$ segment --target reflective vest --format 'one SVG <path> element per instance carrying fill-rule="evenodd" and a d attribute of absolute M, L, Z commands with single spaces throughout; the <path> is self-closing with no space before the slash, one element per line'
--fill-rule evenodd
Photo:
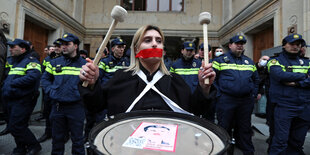
<path fill-rule="evenodd" d="M 79 76 L 82 65 L 86 64 L 86 60 L 81 57 L 78 54 L 76 57 L 72 58 L 68 58 L 63 56 L 53 59 L 48 63 L 46 68 L 46 72 L 44 72 L 41 80 L 41 84 L 43 88 L 45 93 L 53 100 L 62 103 L 67 103 L 76 102 L 81 100 L 80 94 L 78 90 L 78 84 L 80 81 Z"/>
<path fill-rule="evenodd" d="M 217 97 L 224 93 L 236 97 L 244 97 L 251 96 L 256 97 L 258 92 L 259 80 L 258 72 L 254 63 L 251 59 L 246 56 L 242 54 L 240 57 L 237 57 L 230 51 L 218 57 L 213 59 L 212 66 L 216 73 L 216 78 L 214 84 L 218 91 Z"/>

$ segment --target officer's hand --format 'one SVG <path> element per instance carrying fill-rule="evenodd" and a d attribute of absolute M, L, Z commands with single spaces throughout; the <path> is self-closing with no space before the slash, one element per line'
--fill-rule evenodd
<path fill-rule="evenodd" d="M 81 81 L 88 81 L 88 84 L 91 85 L 95 84 L 99 76 L 99 70 L 98 66 L 96 66 L 94 65 L 92 60 L 88 58 L 86 58 L 87 63 L 84 66 L 83 64 L 81 71 L 80 69 L 80 74 L 79 76 Z"/>
<path fill-rule="evenodd" d="M 285 82 L 284 84 L 287 86 L 296 86 L 296 83 L 294 82 Z"/>
<path fill-rule="evenodd" d="M 198 74 L 199 84 L 202 88 L 203 90 L 207 91 L 207 94 L 209 90 L 211 85 L 212 85 L 214 80 L 216 76 L 216 74 L 213 70 L 212 65 L 212 63 L 210 63 L 207 65 L 205 67 L 204 62 L 203 60 L 202 62 L 202 66 L 201 66 L 199 71 Z M 204 82 L 208 77 L 209 79 L 209 84 L 205 84 Z"/>
<path fill-rule="evenodd" d="M 262 99 L 261 98 L 261 94 L 258 94 L 256 98 L 258 100 Z"/>

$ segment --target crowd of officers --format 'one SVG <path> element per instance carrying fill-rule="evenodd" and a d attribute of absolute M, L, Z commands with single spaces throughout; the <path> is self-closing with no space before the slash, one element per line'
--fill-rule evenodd
<path fill-rule="evenodd" d="M 252 143 L 251 115 L 256 101 L 260 99 L 263 94 L 267 96 L 267 123 L 270 128 L 270 136 L 268 140 L 268 154 L 272 155 L 285 154 L 303 154 L 303 146 L 306 134 L 310 127 L 310 60 L 304 56 L 307 45 L 300 34 L 293 34 L 285 37 L 282 43 L 282 50 L 272 57 L 264 56 L 256 64 L 248 57 L 244 55 L 244 46 L 247 41 L 244 35 L 236 35 L 231 38 L 229 44 L 229 51 L 225 52 L 220 47 L 214 51 L 214 58 L 210 60 L 216 73 L 216 78 L 211 90 L 212 103 L 202 117 L 217 123 L 235 138 L 236 146 L 240 148 L 245 155 L 254 154 L 254 147 Z M 41 64 L 30 50 L 29 42 L 21 39 L 16 39 L 7 43 L 11 55 L 7 60 L 4 72 L 5 79 L 2 86 L 2 103 L 7 115 L 7 132 L 11 133 L 15 140 L 16 147 L 11 154 L 35 154 L 41 150 L 40 143 L 52 137 L 52 154 L 64 154 L 65 143 L 70 137 L 72 141 L 72 154 L 85 154 L 84 145 L 91 128 L 106 117 L 106 111 L 91 113 L 85 109 L 80 95 L 78 89 L 80 69 L 86 62 L 85 58 L 90 54 L 85 50 L 79 50 L 80 39 L 73 34 L 67 33 L 55 41 L 53 46 L 47 46 L 44 50 L 48 55 Z M 196 53 L 196 45 L 192 42 L 184 42 L 181 52 L 181 58 L 173 62 L 164 56 L 164 61 L 168 70 L 173 73 L 179 74 L 193 91 L 198 86 L 198 79 L 197 75 L 202 63 L 203 57 L 204 45 L 200 44 Z M 102 59 L 99 64 L 101 85 L 105 85 L 113 76 L 116 70 L 126 68 L 131 63 L 125 52 L 126 44 L 121 38 L 116 38 L 111 41 L 111 52 Z M 28 127 L 28 122 L 37 101 L 39 85 L 43 91 L 44 110 L 43 115 L 46 120 L 46 127 L 44 135 L 37 140 Z M 86 118 L 86 126 L 83 125 Z M 212 51 L 209 44 L 208 49 Z"/>

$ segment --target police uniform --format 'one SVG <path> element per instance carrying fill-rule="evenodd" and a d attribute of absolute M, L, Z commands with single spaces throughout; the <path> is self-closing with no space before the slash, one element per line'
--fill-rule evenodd
<path fill-rule="evenodd" d="M 218 124 L 228 131 L 226 132 L 230 133 L 233 127 L 237 132 L 235 137 L 237 146 L 242 150 L 243 154 L 254 154 L 254 147 L 251 138 L 252 134 L 251 123 L 251 115 L 253 110 L 254 104 L 254 98 L 257 96 L 259 80 L 257 70 L 253 61 L 242 53 L 240 57 L 235 56 L 235 55 L 232 51 L 228 51 L 223 55 L 214 59 L 212 63 L 217 76 L 216 77 L 214 85 L 216 86 L 217 90 L 217 100 L 216 107 Z M 230 39 L 230 44 L 237 43 L 246 43 L 245 37 L 241 35 L 236 35 Z M 233 121 L 236 125 L 234 127 Z"/>
<path fill-rule="evenodd" d="M 100 73 L 102 81 L 102 85 L 104 85 L 108 80 L 112 78 L 116 70 L 117 71 L 119 69 L 123 69 L 129 66 L 129 61 L 127 57 L 125 57 L 117 58 L 112 55 L 110 55 L 103 59 L 102 59 L 99 65 Z"/>
<path fill-rule="evenodd" d="M 51 122 L 49 118 L 51 111 L 52 107 L 52 103 L 50 97 L 44 93 L 45 90 L 43 89 L 43 103 L 44 101 L 43 117 L 44 117 L 46 121 L 45 122 L 45 131 L 43 135 L 38 139 L 39 142 L 43 142 L 48 139 L 51 138 L 52 132 Z M 51 63 L 50 62 L 51 60 L 56 58 L 60 56 L 61 55 L 57 55 L 54 51 L 53 53 L 55 53 L 48 56 L 43 60 L 42 65 L 42 73 L 44 73 L 47 65 Z M 59 47 L 61 44 L 61 42 L 59 40 L 60 38 L 56 40 L 52 43 L 56 46 L 58 45 Z"/>
<path fill-rule="evenodd" d="M 114 53 L 111 53 L 110 55 L 102 59 L 99 65 L 100 72 L 101 84 L 104 85 L 108 80 L 112 78 L 116 70 L 117 71 L 119 69 L 123 69 L 129 66 L 129 59 L 123 55 L 121 58 L 116 58 L 114 55 Z M 122 39 L 118 38 L 115 38 L 111 43 L 111 47 L 113 47 L 117 45 L 126 45 L 126 44 Z"/>
<path fill-rule="evenodd" d="M 52 125 L 52 137 L 53 141 L 52 154 L 64 154 L 64 147 L 65 141 L 64 137 L 70 132 L 71 133 L 72 147 L 72 154 L 85 154 L 84 147 L 83 127 L 84 125 L 85 113 L 82 100 L 78 91 L 77 88 L 78 83 L 80 82 L 79 75 L 82 65 L 86 64 L 86 60 L 80 57 L 80 56 L 76 50 L 76 56 L 70 58 L 67 54 L 50 61 L 46 68 L 46 72 L 42 75 L 42 82 L 41 82 L 46 94 L 51 98 L 52 102 L 52 109 L 51 113 L 50 118 Z M 79 38 L 72 34 L 68 33 L 63 35 L 61 39 L 62 42 L 72 42 L 78 45 L 79 43 Z"/>
<path fill-rule="evenodd" d="M 310 99 L 310 63 L 308 59 L 300 58 L 299 53 L 290 53 L 283 48 L 282 52 L 278 56 L 271 59 L 267 64 L 270 77 L 270 94 L 271 102 L 275 103 L 274 116 L 274 135 L 272 139 L 272 143 L 270 149 L 269 154 L 273 155 L 274 154 L 303 154 L 302 147 L 304 143 L 305 137 L 310 126 L 310 105 L 309 107 Z M 283 46 L 289 43 L 303 40 L 301 35 L 297 34 L 293 34 L 283 38 Z M 295 84 L 291 86 L 286 83 L 292 82 Z"/>
<path fill-rule="evenodd" d="M 170 72 L 175 73 L 180 75 L 188 85 L 190 88 L 192 93 L 194 91 L 199 83 L 198 78 L 198 73 L 199 69 L 201 66 L 201 61 L 194 59 L 194 55 L 191 59 L 187 60 L 185 60 L 183 56 L 177 60 L 173 63 L 171 69 L 170 67 Z M 187 50 L 195 50 L 195 44 L 191 42 L 184 42 L 183 47 Z"/>
<path fill-rule="evenodd" d="M 12 47 L 16 45 L 20 47 L 26 47 L 26 52 L 18 56 L 10 57 L 7 59 L 6 69 L 8 73 L 3 85 L 2 89 L 2 93 L 3 101 L 7 103 L 8 115 L 9 115 L 8 128 L 10 132 L 14 138 L 17 147 L 13 150 L 13 154 L 24 153 L 36 153 L 41 150 L 41 146 L 33 134 L 28 127 L 28 122 L 36 104 L 37 98 L 39 94 L 38 88 L 41 75 L 41 68 L 39 62 L 36 58 L 32 57 L 30 52 L 29 47 L 25 41 L 20 39 L 16 39 L 13 41 L 7 43 Z"/>

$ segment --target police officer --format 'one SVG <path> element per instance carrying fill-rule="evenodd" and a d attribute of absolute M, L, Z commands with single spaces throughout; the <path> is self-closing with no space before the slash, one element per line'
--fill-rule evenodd
<path fill-rule="evenodd" d="M 52 101 L 52 108 L 50 116 L 51 121 L 52 125 L 52 154 L 64 154 L 64 147 L 65 141 L 64 137 L 70 132 L 71 133 L 72 147 L 72 154 L 85 154 L 84 147 L 83 127 L 84 125 L 85 113 L 83 105 L 77 86 L 80 80 L 78 75 L 82 65 L 86 64 L 86 60 L 81 57 L 78 52 L 79 51 L 78 47 L 80 42 L 78 37 L 70 33 L 65 33 L 60 40 L 62 43 L 63 51 L 62 56 L 52 60 L 47 65 L 46 70 L 43 75 L 41 83 L 44 90 L 44 93 L 50 97 Z"/>
<path fill-rule="evenodd" d="M 2 93 L 3 101 L 7 104 L 8 116 L 9 114 L 8 129 L 10 133 L 11 133 L 15 140 L 16 146 L 12 154 L 36 154 L 41 150 L 41 146 L 33 134 L 28 127 L 28 122 L 36 104 L 37 98 L 39 94 L 38 87 L 39 89 L 39 82 L 41 75 L 41 68 L 39 62 L 36 58 L 31 56 L 30 48 L 26 41 L 20 39 L 16 39 L 12 41 L 7 43 L 10 47 L 11 57 L 8 58 L 6 66 L 6 78 L 3 85 L 2 89 Z"/>
<path fill-rule="evenodd" d="M 242 35 L 237 35 L 230 38 L 229 46 L 230 50 L 221 56 L 214 59 L 212 63 L 217 76 L 214 84 L 217 88 L 217 103 L 216 107 L 218 124 L 228 131 L 226 132 L 231 133 L 232 127 L 236 133 L 235 134 L 236 144 L 242 151 L 244 155 L 250 154 L 254 154 L 254 147 L 251 138 L 252 134 L 251 125 L 251 115 L 253 110 L 254 104 L 254 99 L 257 95 L 259 80 L 258 74 L 254 63 L 251 59 L 244 55 L 244 45 L 246 42 L 246 38 Z"/>
<path fill-rule="evenodd" d="M 45 90 L 43 89 L 43 99 L 44 105 L 43 114 L 43 118 L 45 118 L 45 131 L 44 133 L 38 140 L 40 143 L 45 141 L 51 138 L 52 136 L 52 131 L 51 122 L 49 118 L 51 112 L 52 106 L 51 98 L 47 95 L 46 96 L 44 92 Z M 61 56 L 61 41 L 59 40 L 60 38 L 53 42 L 54 46 L 49 46 L 49 55 L 43 60 L 42 67 L 42 73 L 44 73 L 46 68 L 47 64 L 49 64 L 51 60 Z"/>
<path fill-rule="evenodd" d="M 199 54 L 198 58 L 201 62 L 204 58 L 204 43 L 201 43 L 199 46 L 198 56 Z M 211 55 L 211 50 L 212 50 L 210 45 L 208 45 L 209 52 L 209 56 L 208 54 L 209 58 L 212 58 L 210 57 Z"/>
<path fill-rule="evenodd" d="M 181 51 L 182 57 L 177 60 L 173 63 L 171 69 L 170 67 L 170 72 L 178 74 L 181 76 L 191 89 L 191 92 L 193 92 L 196 88 L 198 84 L 198 79 L 197 75 L 200 67 L 201 65 L 201 61 L 196 59 L 194 59 L 196 48 L 195 44 L 192 42 L 184 42 Z"/>
<path fill-rule="evenodd" d="M 52 57 L 55 58 L 56 58 L 62 55 L 62 49 L 61 44 L 62 46 L 61 42 L 61 38 L 59 38 L 53 42 L 54 47 L 55 49 L 54 48 L 55 54 L 56 55 Z"/>
<path fill-rule="evenodd" d="M 112 53 L 105 58 L 101 60 L 99 67 L 100 71 L 100 74 L 102 78 L 102 85 L 106 83 L 108 80 L 112 78 L 114 74 L 118 69 L 122 69 L 129 65 L 129 60 L 128 58 L 124 56 L 124 51 L 126 47 L 126 43 L 121 39 L 119 38 L 115 38 L 111 43 L 111 49 Z"/>
<path fill-rule="evenodd" d="M 271 102 L 275 103 L 274 116 L 274 135 L 269 153 L 270 155 L 287 154 L 291 155 L 294 154 L 304 154 L 303 149 L 304 140 L 310 125 L 310 100 L 309 96 L 310 92 L 310 67 L 309 60 L 300 57 L 300 52 L 301 44 L 303 41 L 302 36 L 298 34 L 292 34 L 285 37 L 282 41 L 282 52 L 277 57 L 271 58 L 268 64 L 268 69 L 270 77 L 270 92 Z"/>

